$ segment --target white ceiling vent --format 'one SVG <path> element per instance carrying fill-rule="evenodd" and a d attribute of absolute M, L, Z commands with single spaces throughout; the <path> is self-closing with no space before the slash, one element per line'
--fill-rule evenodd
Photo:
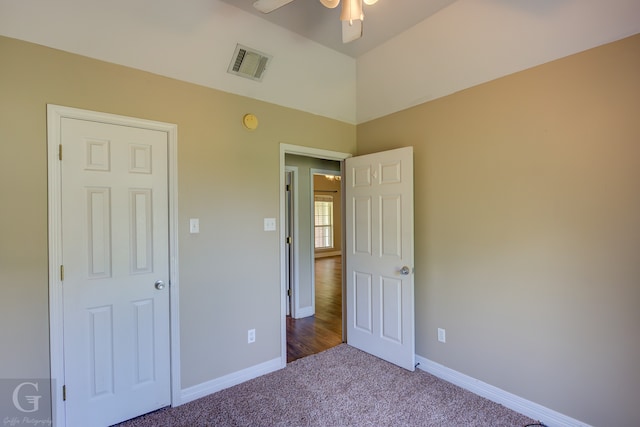
<path fill-rule="evenodd" d="M 239 44 L 238 43 L 228 68 L 229 73 L 254 80 L 261 81 L 268 63 L 271 60 L 272 56 L 263 53 Z"/>

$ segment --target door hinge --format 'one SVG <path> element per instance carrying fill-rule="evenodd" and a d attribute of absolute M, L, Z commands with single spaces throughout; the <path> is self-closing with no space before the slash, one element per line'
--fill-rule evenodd
<path fill-rule="evenodd" d="M 59 151 L 58 149 L 59 158 L 60 162 L 62 159 L 62 144 L 59 144 Z"/>
<path fill-rule="evenodd" d="M 64 281 L 64 266 L 62 265 L 60 265 L 60 281 Z"/>
<path fill-rule="evenodd" d="M 286 186 L 286 191 L 291 191 L 291 187 L 288 183 Z"/>
<path fill-rule="evenodd" d="M 293 237 L 289 236 L 287 237 L 286 238 L 286 243 L 288 244 L 292 244 L 292 238 Z"/>
<path fill-rule="evenodd" d="M 66 401 L 66 385 L 63 385 L 62 388 L 62 400 L 65 401 Z"/>
<path fill-rule="evenodd" d="M 292 295 L 292 290 L 289 288 L 287 291 L 287 294 L 290 298 Z"/>

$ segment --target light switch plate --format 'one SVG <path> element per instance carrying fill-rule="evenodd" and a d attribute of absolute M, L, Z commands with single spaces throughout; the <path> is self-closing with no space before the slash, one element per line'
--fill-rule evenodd
<path fill-rule="evenodd" d="M 276 219 L 274 218 L 264 218 L 264 231 L 275 231 L 276 229 Z"/>
<path fill-rule="evenodd" d="M 190 221 L 190 233 L 192 234 L 196 234 L 200 232 L 199 229 L 199 219 L 197 218 L 191 218 Z"/>

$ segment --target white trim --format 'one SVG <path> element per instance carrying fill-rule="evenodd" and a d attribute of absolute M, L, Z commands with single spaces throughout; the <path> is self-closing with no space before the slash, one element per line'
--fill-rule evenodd
<path fill-rule="evenodd" d="M 171 382 L 171 403 L 174 407 L 182 404 L 180 391 L 181 387 L 180 319 L 179 314 L 179 276 L 179 211 L 178 196 L 179 192 L 178 181 L 178 146 L 177 125 L 170 124 L 167 129 L 168 139 L 168 167 L 169 177 L 168 181 L 169 199 L 169 232 L 170 284 L 169 288 L 170 294 L 170 330 Z"/>
<path fill-rule="evenodd" d="M 341 251 L 323 251 L 321 252 L 315 252 L 315 256 L 316 260 L 318 258 L 330 257 L 343 255 Z"/>
<path fill-rule="evenodd" d="M 284 163 L 284 154 L 291 154 L 317 158 L 328 160 L 342 161 L 353 156 L 352 154 L 322 149 L 281 143 L 280 145 L 281 159 Z"/>
<path fill-rule="evenodd" d="M 285 154 L 293 154 L 330 160 L 343 161 L 347 158 L 352 157 L 352 154 L 314 148 L 281 143 L 280 148 L 279 182 L 280 214 L 280 252 L 281 308 L 281 352 L 280 361 L 281 367 L 285 367 L 287 362 L 286 329 L 286 264 L 285 260 L 286 252 L 285 231 L 286 221 L 285 184 L 285 180 L 284 173 L 286 168 L 285 159 Z"/>
<path fill-rule="evenodd" d="M 52 414 L 52 425 L 64 426 L 66 422 L 66 412 L 59 391 L 64 382 L 63 339 L 63 321 L 62 288 L 59 269 L 62 264 L 61 260 L 62 250 L 62 241 L 60 237 L 62 232 L 61 203 L 60 197 L 61 191 L 59 152 L 59 142 L 61 138 L 60 120 L 63 113 L 54 110 L 53 106 L 47 105 L 48 181 L 48 227 L 49 271 L 49 302 L 50 346 L 50 365 L 52 384 L 51 396 Z"/>
<path fill-rule="evenodd" d="M 170 316 L 171 392 L 171 405 L 176 406 L 181 404 L 179 390 L 181 381 L 180 376 L 179 296 L 178 253 L 178 197 L 177 125 L 173 124 L 48 104 L 47 109 L 48 216 L 49 276 L 50 365 L 52 384 L 56 384 L 56 389 L 52 390 L 52 421 L 54 426 L 66 426 L 66 416 L 64 404 L 58 391 L 64 383 L 62 286 L 58 269 L 62 262 L 62 248 L 60 163 L 58 159 L 58 148 L 61 141 L 61 128 L 60 123 L 62 118 L 71 118 L 161 131 L 167 133 L 168 145 L 168 164 L 169 180 L 168 192 L 169 210 Z"/>
<path fill-rule="evenodd" d="M 293 210 L 293 218 L 290 219 L 293 221 L 293 277 L 291 278 L 292 282 L 293 303 L 291 309 L 291 317 L 296 318 L 301 317 L 297 314 L 300 312 L 299 295 L 299 285 L 300 281 L 299 272 L 299 261 L 300 257 L 299 252 L 299 193 L 298 189 L 299 181 L 299 170 L 297 166 L 286 166 L 284 171 L 291 172 L 292 178 L 292 184 L 293 188 L 292 192 Z M 286 201 L 285 203 L 285 216 L 286 214 Z M 286 255 L 286 243 L 285 245 L 285 257 Z M 285 300 L 286 298 L 286 290 L 285 292 Z"/>
<path fill-rule="evenodd" d="M 442 365 L 420 356 L 416 355 L 415 359 L 418 364 L 418 368 L 446 381 L 470 391 L 480 396 L 502 405 L 531 418 L 539 421 L 550 427 L 592 427 L 587 424 L 528 400 L 476 379 Z"/>
<path fill-rule="evenodd" d="M 269 361 L 226 375 L 217 379 L 205 382 L 182 390 L 181 395 L 181 402 L 186 403 L 195 400 L 258 377 L 278 370 L 282 368 L 279 357 Z"/>

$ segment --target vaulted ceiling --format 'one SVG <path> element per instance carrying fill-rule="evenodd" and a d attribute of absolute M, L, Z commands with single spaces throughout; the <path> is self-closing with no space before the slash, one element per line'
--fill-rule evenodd
<path fill-rule="evenodd" d="M 260 12 L 253 7 L 254 0 L 221 0 L 241 9 L 317 42 L 332 49 L 353 57 L 358 57 L 433 15 L 457 0 L 380 0 L 374 5 L 364 6 L 363 37 L 355 41 L 346 44 L 342 43 L 340 15 L 341 6 L 331 9 L 324 7 L 319 0 L 296 0 L 274 11 L 267 14 Z"/>

